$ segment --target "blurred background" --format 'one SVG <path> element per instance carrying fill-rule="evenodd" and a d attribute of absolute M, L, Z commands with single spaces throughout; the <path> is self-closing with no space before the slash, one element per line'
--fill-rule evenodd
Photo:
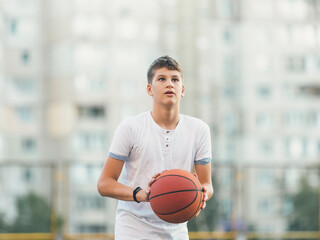
<path fill-rule="evenodd" d="M 167 54 L 177 59 L 184 69 L 185 97 L 182 101 L 181 112 L 204 120 L 211 128 L 213 151 L 213 178 L 215 194 L 199 217 L 189 222 L 189 231 L 236 231 L 240 232 L 257 231 L 277 232 L 292 231 L 319 231 L 319 189 L 320 137 L 320 0 L 89 0 L 0 0 L 0 232 L 7 233 L 29 232 L 90 233 L 113 233 L 116 201 L 100 197 L 96 189 L 96 183 L 107 155 L 115 128 L 125 118 L 151 109 L 152 100 L 146 93 L 146 72 L 152 61 L 158 57 Z"/>

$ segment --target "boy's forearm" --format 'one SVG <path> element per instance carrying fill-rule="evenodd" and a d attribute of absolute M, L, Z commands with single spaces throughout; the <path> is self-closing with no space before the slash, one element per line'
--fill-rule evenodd
<path fill-rule="evenodd" d="M 98 192 L 99 192 L 101 196 L 114 198 L 115 199 L 126 201 L 134 201 L 133 196 L 133 192 L 135 188 L 130 187 L 116 181 L 110 180 L 106 180 L 108 181 L 99 181 L 98 186 Z M 142 188 L 136 195 L 137 200 L 140 202 L 147 201 L 148 197 L 146 191 Z"/>

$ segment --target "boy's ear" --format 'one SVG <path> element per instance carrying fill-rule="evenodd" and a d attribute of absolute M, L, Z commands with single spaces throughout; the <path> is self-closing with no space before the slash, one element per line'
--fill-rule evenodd
<path fill-rule="evenodd" d="M 185 86 L 183 85 L 182 84 L 181 97 L 184 97 L 185 95 Z"/>
<path fill-rule="evenodd" d="M 152 89 L 152 85 L 151 84 L 147 84 L 147 91 L 149 96 L 153 96 Z"/>

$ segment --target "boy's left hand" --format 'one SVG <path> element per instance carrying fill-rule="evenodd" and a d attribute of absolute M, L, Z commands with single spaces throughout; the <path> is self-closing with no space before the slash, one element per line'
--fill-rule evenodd
<path fill-rule="evenodd" d="M 202 204 L 200 208 L 200 210 L 195 217 L 196 217 L 200 214 L 201 210 L 203 210 L 206 206 L 206 202 L 208 198 L 207 192 L 207 188 L 208 187 L 204 186 L 202 188 L 203 195 Z M 193 173 L 194 176 L 198 178 L 197 174 L 195 173 Z"/>

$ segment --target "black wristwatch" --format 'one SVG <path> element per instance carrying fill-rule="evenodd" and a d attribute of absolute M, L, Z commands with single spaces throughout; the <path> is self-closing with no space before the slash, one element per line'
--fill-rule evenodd
<path fill-rule="evenodd" d="M 137 201 L 135 202 L 140 203 L 137 199 L 136 196 L 137 193 L 141 190 L 143 189 L 140 187 L 138 187 L 134 189 L 133 192 L 133 197 L 134 201 Z"/>

